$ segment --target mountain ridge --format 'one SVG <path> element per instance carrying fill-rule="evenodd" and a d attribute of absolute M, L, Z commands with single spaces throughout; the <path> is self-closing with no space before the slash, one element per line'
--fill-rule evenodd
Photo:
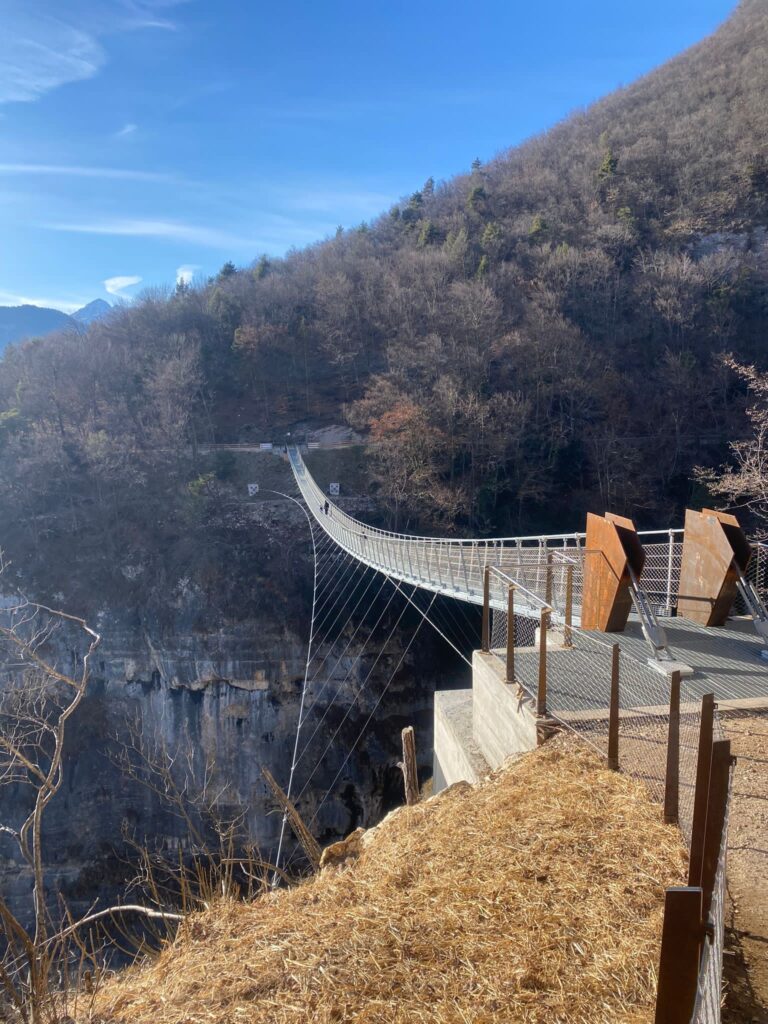
<path fill-rule="evenodd" d="M 81 330 L 89 324 L 107 315 L 114 308 L 103 299 L 94 299 L 70 315 L 57 309 L 29 304 L 24 304 L 17 306 L 0 306 L 0 351 L 8 345 L 63 330 L 72 329 Z"/>

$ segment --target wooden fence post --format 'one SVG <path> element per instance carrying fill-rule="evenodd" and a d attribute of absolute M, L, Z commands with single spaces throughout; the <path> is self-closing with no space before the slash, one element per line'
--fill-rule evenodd
<path fill-rule="evenodd" d="M 729 740 L 713 742 L 709 792 L 702 863 L 703 919 L 707 920 L 711 905 L 719 858 L 727 807 L 731 759 Z"/>
<path fill-rule="evenodd" d="M 486 565 L 484 569 L 483 596 L 482 638 L 482 651 L 488 654 L 490 647 L 490 567 Z"/>
<path fill-rule="evenodd" d="M 699 741 L 689 862 L 688 885 L 701 885 L 704 844 L 710 783 L 713 738 L 714 694 L 703 694 L 701 706 Z"/>
<path fill-rule="evenodd" d="M 619 681 L 620 647 L 618 643 L 613 645 L 612 652 L 611 679 L 609 718 L 608 751 L 608 767 L 613 770 L 619 770 Z"/>
<path fill-rule="evenodd" d="M 540 616 L 539 641 L 539 664 L 537 698 L 537 715 L 544 718 L 547 714 L 547 636 L 549 615 L 550 609 L 542 609 Z"/>
<path fill-rule="evenodd" d="M 572 647 L 572 620 L 573 598 L 573 564 L 568 564 L 566 571 L 566 582 L 565 615 L 564 638 L 563 643 L 564 647 Z"/>
<path fill-rule="evenodd" d="M 670 677 L 670 699 L 664 804 L 664 822 L 668 824 L 677 824 L 679 820 L 679 745 L 680 723 L 680 671 L 674 671 Z"/>
<path fill-rule="evenodd" d="M 698 887 L 674 887 L 666 889 L 663 926 L 658 978 L 655 1024 L 689 1024 L 694 1007 L 697 988 L 703 930 L 702 925 L 702 890 Z"/>
<path fill-rule="evenodd" d="M 403 754 L 403 759 L 399 766 L 403 772 L 406 804 L 410 806 L 419 802 L 419 792 L 415 740 L 415 735 L 413 727 L 409 726 L 403 729 L 401 734 Z"/>
<path fill-rule="evenodd" d="M 515 676 L 514 669 L 515 624 L 514 613 L 514 585 L 509 585 L 508 590 L 507 619 L 506 676 L 506 682 L 510 684 L 514 683 Z"/>

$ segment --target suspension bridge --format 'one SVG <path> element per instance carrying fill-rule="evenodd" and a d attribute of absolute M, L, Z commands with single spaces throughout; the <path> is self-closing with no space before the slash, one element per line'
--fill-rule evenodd
<path fill-rule="evenodd" d="M 610 516 L 590 538 L 588 532 L 492 539 L 452 539 L 415 536 L 374 528 L 347 514 L 327 496 L 311 475 L 298 448 L 290 447 L 287 454 L 296 482 L 307 508 L 324 533 L 356 561 L 405 584 L 486 608 L 493 620 L 491 650 L 503 652 L 507 637 L 500 627 L 508 616 L 512 592 L 514 619 L 544 621 L 549 636 L 572 651 L 577 638 L 598 644 L 612 633 L 626 655 L 648 672 L 648 687 L 658 689 L 659 705 L 666 700 L 664 676 L 677 669 L 689 680 L 692 696 L 712 690 L 720 701 L 761 701 L 768 696 L 768 665 L 760 659 L 768 632 L 768 620 L 761 596 L 768 573 L 768 546 L 759 543 L 751 553 L 729 547 L 713 554 L 706 551 L 707 537 L 690 555 L 694 562 L 704 556 L 721 562 L 693 587 L 702 593 L 680 594 L 686 536 L 685 528 L 635 532 L 629 521 Z M 574 712 L 592 707 L 588 685 L 579 693 L 578 680 L 571 680 L 560 710 Z M 732 542 L 735 526 L 713 521 L 715 542 Z M 589 593 L 620 583 L 623 574 L 626 584 L 610 609 L 610 595 Z M 747 615 L 739 621 L 725 622 L 736 597 Z M 716 614 L 718 628 L 713 631 L 710 611 L 718 599 L 726 602 L 725 614 Z M 518 624 L 517 647 L 526 647 L 523 635 L 531 636 L 531 626 Z M 726 597 L 718 597 L 729 575 Z"/>
<path fill-rule="evenodd" d="M 663 791 L 665 769 L 649 737 L 667 728 L 672 679 L 679 680 L 682 717 L 680 821 L 690 828 L 699 708 L 702 697 L 712 693 L 719 706 L 745 710 L 768 707 L 768 663 L 765 659 L 768 620 L 762 598 L 768 581 L 768 546 L 747 544 L 734 518 L 709 510 L 688 513 L 684 528 L 637 532 L 630 521 L 617 516 L 589 516 L 585 533 L 488 539 L 464 539 L 421 537 L 378 529 L 348 515 L 316 483 L 297 446 L 287 448 L 288 460 L 307 510 L 331 546 L 403 588 L 450 597 L 460 604 L 483 607 L 483 628 L 472 657 L 472 689 L 435 692 L 434 712 L 436 785 L 476 779 L 511 755 L 533 747 L 557 727 L 573 728 L 605 754 L 609 743 L 611 691 L 620 674 L 617 714 L 645 736 L 634 753 L 646 762 L 642 775 L 659 797 Z"/>

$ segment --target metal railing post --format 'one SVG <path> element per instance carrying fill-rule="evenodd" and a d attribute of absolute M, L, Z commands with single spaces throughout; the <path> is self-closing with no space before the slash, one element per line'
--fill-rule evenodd
<path fill-rule="evenodd" d="M 446 558 L 451 587 L 454 592 L 458 590 L 456 586 L 453 570 L 453 565 L 450 550 L 446 547 Z"/>
<path fill-rule="evenodd" d="M 613 644 L 612 653 L 610 703 L 609 712 L 608 755 L 608 768 L 619 771 L 619 682 L 620 660 L 620 644 Z"/>
<path fill-rule="evenodd" d="M 459 546 L 460 560 L 465 582 L 465 590 L 467 594 L 471 593 L 470 588 L 469 579 L 464 552 L 464 546 L 463 544 Z"/>
<path fill-rule="evenodd" d="M 539 663 L 537 697 L 537 715 L 544 718 L 547 714 L 547 632 L 550 609 L 542 609 L 540 615 L 539 644 Z"/>
<path fill-rule="evenodd" d="M 679 742 L 680 720 L 680 671 L 673 671 L 670 677 L 670 698 L 664 804 L 664 822 L 668 824 L 677 824 L 679 820 Z"/>
<path fill-rule="evenodd" d="M 514 585 L 508 585 L 508 591 L 507 614 L 507 636 L 506 659 L 506 682 L 511 685 L 514 681 L 514 657 L 515 635 L 514 604 Z"/>
<path fill-rule="evenodd" d="M 565 615 L 564 638 L 563 642 L 565 647 L 572 647 L 572 620 L 573 598 L 573 573 L 574 565 L 568 564 L 566 571 L 566 587 L 565 610 Z"/>
<path fill-rule="evenodd" d="M 669 535 L 668 565 L 667 578 L 667 585 L 666 606 L 667 614 L 671 614 L 672 608 L 672 585 L 673 571 L 674 549 L 674 531 L 670 530 Z"/>
<path fill-rule="evenodd" d="M 702 926 L 702 890 L 698 887 L 674 887 L 666 889 L 655 1016 L 655 1024 L 688 1024 L 693 1012 L 697 989 L 703 931 Z"/>
<path fill-rule="evenodd" d="M 712 756 L 714 708 L 714 694 L 706 694 L 702 696 L 697 764 L 689 861 L 688 885 L 701 885 L 708 798 L 709 794 Z"/>
<path fill-rule="evenodd" d="M 486 653 L 490 650 L 490 569 L 486 564 L 484 571 L 483 584 L 483 604 L 482 627 L 482 651 Z"/>

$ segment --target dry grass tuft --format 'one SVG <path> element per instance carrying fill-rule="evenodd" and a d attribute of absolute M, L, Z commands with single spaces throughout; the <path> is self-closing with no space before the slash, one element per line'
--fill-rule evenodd
<path fill-rule="evenodd" d="M 605 769 L 594 756 L 571 740 L 559 740 L 514 763 L 475 789 L 457 788 L 426 803 L 398 811 L 368 836 L 360 859 L 341 869 L 328 869 L 302 885 L 247 904 L 224 904 L 187 920 L 175 940 L 151 965 L 130 970 L 106 984 L 95 1001 L 95 1019 L 129 1024 L 327 1024 L 353 1021 L 368 1024 L 485 1024 L 491 1022 L 614 1024 L 651 1021 L 664 887 L 682 881 L 685 860 L 677 831 L 661 824 L 659 808 L 650 803 L 641 785 Z"/>

